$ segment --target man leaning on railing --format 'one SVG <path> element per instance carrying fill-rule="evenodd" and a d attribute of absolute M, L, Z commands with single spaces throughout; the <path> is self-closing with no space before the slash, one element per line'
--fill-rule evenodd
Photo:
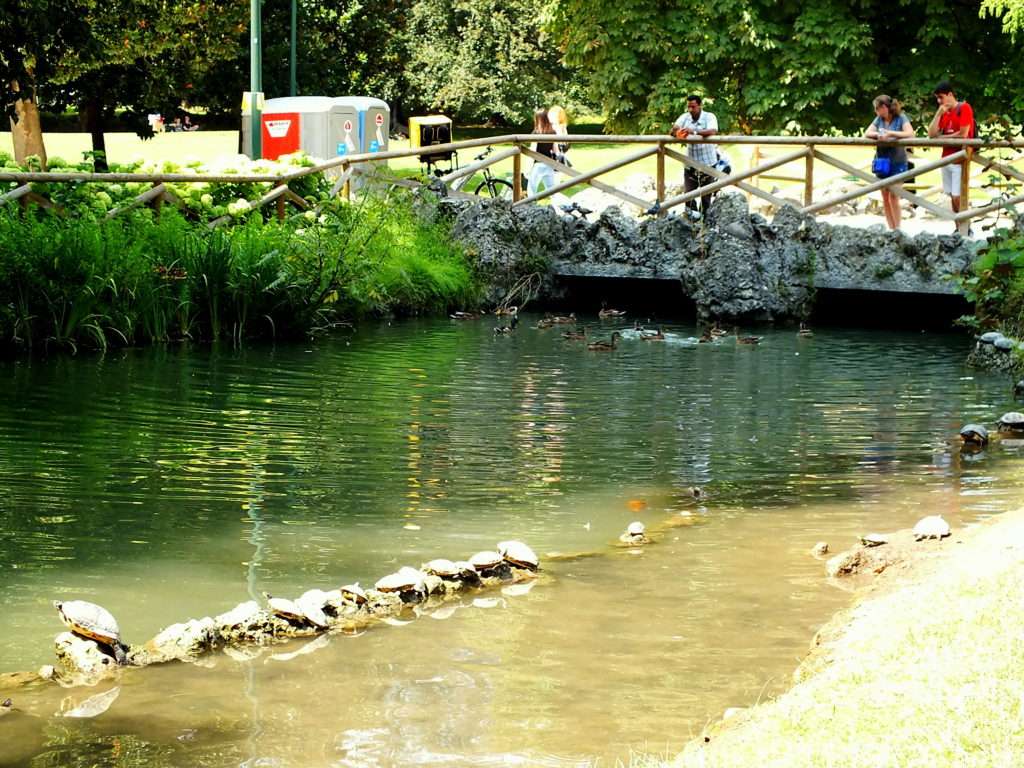
<path fill-rule="evenodd" d="M 675 122 L 670 133 L 677 138 L 692 138 L 697 139 L 716 135 L 718 131 L 718 122 L 715 115 L 702 109 L 702 98 L 698 95 L 688 95 L 687 100 L 687 110 Z M 715 166 L 717 159 L 717 148 L 713 143 L 690 143 L 688 153 L 690 158 L 708 166 Z M 686 167 L 684 174 L 684 191 L 689 192 L 712 183 L 715 179 L 710 175 L 698 172 L 696 168 Z M 700 196 L 700 206 L 701 214 L 706 215 L 714 193 Z M 694 211 L 697 207 L 695 201 L 690 201 L 686 204 Z"/>

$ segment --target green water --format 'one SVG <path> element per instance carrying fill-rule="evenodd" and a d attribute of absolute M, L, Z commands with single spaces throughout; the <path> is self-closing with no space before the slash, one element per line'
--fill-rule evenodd
<path fill-rule="evenodd" d="M 695 345 L 693 326 L 668 324 L 669 340 L 657 344 L 626 337 L 614 353 L 590 352 L 553 330 L 533 330 L 528 317 L 513 337 L 494 336 L 493 321 L 424 320 L 365 326 L 354 334 L 303 346 L 132 350 L 110 356 L 0 362 L 0 630 L 0 672 L 35 668 L 53 660 L 52 639 L 61 629 L 50 600 L 77 597 L 99 602 L 114 613 L 128 642 L 143 642 L 168 623 L 219 613 L 264 590 L 283 595 L 376 577 L 439 556 L 462 558 L 506 538 L 523 538 L 539 552 L 595 551 L 599 557 L 548 564 L 553 580 L 523 595 L 495 595 L 407 625 L 266 649 L 250 660 L 215 654 L 199 664 L 147 668 L 91 689 L 13 691 L 17 711 L 0 720 L 0 765 L 361 766 L 424 765 L 610 765 L 637 749 L 663 753 L 677 749 L 727 706 L 744 706 L 782 689 L 816 629 L 849 596 L 824 580 L 822 564 L 806 553 L 818 539 L 842 549 L 860 532 L 906 527 L 925 514 L 943 514 L 956 528 L 1015 505 L 1020 495 L 1017 448 L 1003 447 L 966 462 L 951 439 L 966 420 L 990 421 L 1013 405 L 1007 380 L 963 368 L 966 341 L 959 336 L 823 330 L 804 340 L 790 330 L 768 331 L 760 346 Z M 673 525 L 656 545 L 636 554 L 609 545 L 631 520 Z M 91 720 L 60 717 L 88 697 L 115 689 L 109 709 Z M 592 338 L 621 326 L 588 319 Z M 708 500 L 694 503 L 689 487 L 706 488 Z"/>

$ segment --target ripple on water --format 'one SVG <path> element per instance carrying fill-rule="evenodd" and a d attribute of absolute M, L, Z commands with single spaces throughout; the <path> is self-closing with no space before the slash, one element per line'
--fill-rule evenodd
<path fill-rule="evenodd" d="M 212 765 L 593 765 L 627 757 L 629 748 L 675 749 L 726 706 L 742 706 L 783 686 L 816 626 L 846 598 L 822 585 L 821 564 L 805 554 L 816 540 L 828 540 L 836 551 L 864 531 L 906 527 L 924 514 L 941 513 L 956 525 L 1008 508 L 1020 487 L 1014 450 L 960 458 L 951 439 L 963 420 L 988 421 L 1013 406 L 1002 378 L 963 375 L 961 338 L 817 329 L 811 341 L 770 329 L 759 347 L 696 343 L 696 327 L 665 322 L 666 343 L 640 342 L 626 333 L 616 353 L 597 355 L 555 333 L 522 329 L 512 338 L 495 338 L 489 322 L 411 321 L 373 326 L 307 350 L 282 344 L 241 350 L 178 347 L 0 366 L 6 398 L 0 403 L 0 597 L 5 613 L 0 669 L 32 668 L 52 659 L 52 637 L 61 628 L 48 601 L 69 595 L 94 600 L 113 610 L 128 641 L 141 642 L 167 623 L 230 609 L 256 588 L 283 595 L 377 577 L 401 565 L 470 554 L 515 536 L 541 552 L 607 552 L 603 557 L 548 563 L 554 583 L 451 605 L 405 628 L 387 627 L 323 644 L 289 644 L 252 658 L 211 657 L 207 668 L 174 666 L 125 677 L 116 700 L 98 717 L 96 737 L 68 731 L 53 745 L 54 693 L 34 692 L 17 703 L 34 718 L 14 719 L 18 746 L 0 745 L 0 762 L 101 762 L 126 744 L 157 762 Z M 636 519 L 652 528 L 668 518 L 679 524 L 639 557 L 607 546 Z M 616 326 L 587 321 L 605 336 Z M 690 488 L 709 492 L 698 506 Z"/>

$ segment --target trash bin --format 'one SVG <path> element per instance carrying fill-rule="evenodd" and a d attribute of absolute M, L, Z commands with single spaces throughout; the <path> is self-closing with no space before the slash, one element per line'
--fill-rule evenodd
<path fill-rule="evenodd" d="M 426 116 L 414 116 L 409 119 L 410 147 L 415 148 L 449 143 L 453 141 L 453 124 L 451 118 L 443 115 L 430 115 Z M 420 162 L 426 165 L 429 173 L 433 165 L 444 162 L 451 165 L 456 154 L 451 151 L 426 153 L 419 156 Z"/>
<path fill-rule="evenodd" d="M 300 97 L 286 97 L 267 100 L 261 117 L 263 158 L 272 159 L 301 150 L 319 160 L 326 160 L 337 156 L 357 152 L 359 147 L 358 136 L 359 114 L 355 108 L 337 104 L 330 97 L 304 96 Z"/>

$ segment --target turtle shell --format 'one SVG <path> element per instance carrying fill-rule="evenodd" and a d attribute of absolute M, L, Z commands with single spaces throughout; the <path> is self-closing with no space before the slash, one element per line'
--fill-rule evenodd
<path fill-rule="evenodd" d="M 426 573 L 449 579 L 456 578 L 461 575 L 461 568 L 453 561 L 441 558 L 429 561 L 422 566 L 421 570 Z"/>
<path fill-rule="evenodd" d="M 367 595 L 361 586 L 357 582 L 353 584 L 343 586 L 339 589 L 343 600 L 360 605 L 367 602 Z"/>
<path fill-rule="evenodd" d="M 479 577 L 475 566 L 468 561 L 456 561 L 455 564 L 459 569 L 459 575 L 463 578 L 473 579 Z"/>
<path fill-rule="evenodd" d="M 1007 412 L 1001 416 L 998 423 L 1000 427 L 1016 431 L 1024 430 L 1024 413 L 1016 412 Z"/>
<path fill-rule="evenodd" d="M 306 620 L 305 612 L 296 602 L 288 599 L 271 597 L 268 594 L 267 598 L 270 609 L 276 616 L 289 620 L 302 621 Z"/>
<path fill-rule="evenodd" d="M 498 543 L 498 551 L 502 556 L 505 561 L 515 566 L 532 570 L 536 570 L 539 566 L 539 559 L 532 549 L 524 543 L 520 541 L 513 540 Z"/>
<path fill-rule="evenodd" d="M 407 566 L 394 573 L 384 577 L 376 582 L 375 588 L 382 592 L 395 592 L 424 591 L 423 572 Z"/>
<path fill-rule="evenodd" d="M 295 603 L 302 613 L 303 618 L 310 623 L 320 628 L 324 628 L 328 627 L 329 622 L 323 608 L 326 603 L 326 594 L 320 590 L 314 589 L 305 593 L 296 600 Z"/>
<path fill-rule="evenodd" d="M 936 538 L 940 539 L 950 535 L 951 531 L 949 524 L 940 516 L 936 515 L 932 515 L 921 519 L 914 527 L 913 534 L 918 540 L 926 538 Z"/>
<path fill-rule="evenodd" d="M 641 536 L 645 534 L 646 529 L 643 523 L 638 521 L 635 521 L 629 525 L 627 529 L 627 533 L 631 536 Z"/>
<path fill-rule="evenodd" d="M 1016 343 L 1011 339 L 1004 337 L 1000 337 L 993 342 L 993 346 L 998 350 L 1005 352 L 1009 352 L 1016 347 Z"/>
<path fill-rule="evenodd" d="M 980 336 L 980 341 L 985 344 L 994 344 L 997 339 L 1003 338 L 1003 334 L 999 332 L 994 331 L 990 331 L 985 333 Z"/>
<path fill-rule="evenodd" d="M 983 445 L 987 444 L 989 440 L 989 436 L 987 428 L 979 424 L 966 424 L 960 431 L 960 436 L 964 443 Z"/>
<path fill-rule="evenodd" d="M 117 645 L 121 642 L 119 626 L 111 613 L 102 607 L 90 602 L 77 600 L 62 602 L 54 600 L 54 605 L 64 623 L 75 633 L 87 638 L 109 645 Z"/>
<path fill-rule="evenodd" d="M 484 571 L 493 569 L 499 566 L 503 561 L 502 555 L 494 551 L 481 551 L 470 557 L 469 562 L 477 571 Z"/>

